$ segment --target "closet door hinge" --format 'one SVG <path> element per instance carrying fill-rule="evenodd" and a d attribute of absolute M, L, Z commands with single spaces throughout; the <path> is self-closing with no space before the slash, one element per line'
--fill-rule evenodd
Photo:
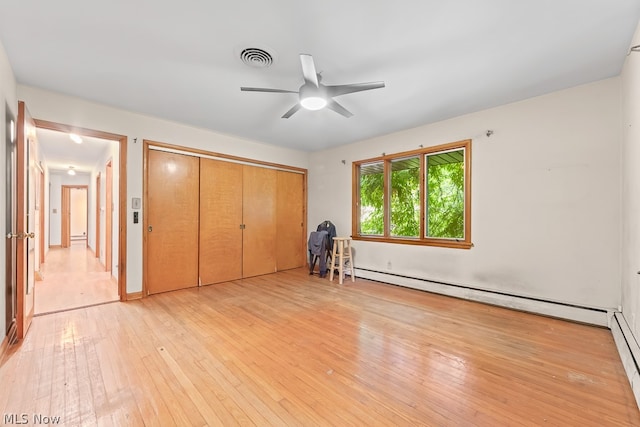
<path fill-rule="evenodd" d="M 240 224 L 240 229 L 245 229 L 246 227 L 246 225 L 244 224 Z"/>

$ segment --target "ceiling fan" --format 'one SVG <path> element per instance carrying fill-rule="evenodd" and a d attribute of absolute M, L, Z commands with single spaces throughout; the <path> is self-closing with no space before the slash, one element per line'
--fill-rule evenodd
<path fill-rule="evenodd" d="M 300 54 L 300 57 L 304 79 L 304 84 L 296 91 L 266 88 L 240 87 L 241 91 L 281 93 L 299 93 L 299 102 L 297 103 L 282 116 L 282 118 L 289 118 L 302 107 L 309 110 L 319 110 L 325 107 L 330 109 L 338 113 L 347 118 L 351 117 L 353 114 L 333 99 L 334 97 L 351 93 L 381 88 L 385 87 L 384 82 L 377 82 L 361 83 L 338 85 L 323 85 L 321 82 L 321 76 L 316 71 L 314 61 L 311 55 L 307 54 Z"/>

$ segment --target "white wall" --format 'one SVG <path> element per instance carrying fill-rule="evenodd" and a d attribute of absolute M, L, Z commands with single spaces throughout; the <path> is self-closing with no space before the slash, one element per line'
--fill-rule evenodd
<path fill-rule="evenodd" d="M 10 231 L 5 229 L 7 200 L 5 168 L 6 160 L 6 150 L 5 137 L 6 133 L 5 118 L 5 106 L 8 105 L 13 115 L 17 118 L 17 91 L 15 78 L 2 44 L 0 41 L 0 145 L 0 163 L 3 171 L 0 175 L 0 223 L 3 228 L 3 235 Z M 2 277 L 2 290 L 0 293 L 0 344 L 4 338 L 7 326 L 5 319 L 6 295 L 5 287 L 6 265 L 5 247 L 3 244 L 2 255 L 0 258 L 0 277 Z"/>
<path fill-rule="evenodd" d="M 308 155 L 304 152 L 277 147 L 188 126 L 93 103 L 83 100 L 25 86 L 18 86 L 18 94 L 20 99 L 25 101 L 34 118 L 124 135 L 128 135 L 127 157 L 127 293 L 141 292 L 142 286 L 142 222 L 134 225 L 132 219 L 131 198 L 142 198 L 143 153 L 141 140 L 145 139 L 254 159 L 304 168 L 308 168 Z"/>
<path fill-rule="evenodd" d="M 475 246 L 471 250 L 353 241 L 355 266 L 384 272 L 391 262 L 391 273 L 457 284 L 516 295 L 592 307 L 617 308 L 620 304 L 620 214 L 621 98 L 619 77 L 591 84 L 368 140 L 331 150 L 313 153 L 309 161 L 309 227 L 329 218 L 336 224 L 339 235 L 351 235 L 351 177 L 353 161 L 379 156 L 382 152 L 395 153 L 465 139 L 472 138 L 472 240 Z M 484 135 L 488 129 L 495 131 L 491 138 Z"/>
<path fill-rule="evenodd" d="M 623 195 L 622 284 L 622 311 L 625 318 L 637 340 L 640 336 L 640 272 L 640 126 L 640 52 L 634 52 L 627 57 L 621 77 L 623 90 L 623 113 L 622 117 L 623 141 Z M 640 25 L 631 43 L 632 46 L 640 44 Z"/>

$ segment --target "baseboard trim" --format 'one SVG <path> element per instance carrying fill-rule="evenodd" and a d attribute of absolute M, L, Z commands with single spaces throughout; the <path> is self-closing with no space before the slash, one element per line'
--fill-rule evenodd
<path fill-rule="evenodd" d="M 140 299 L 143 297 L 143 293 L 141 290 L 140 292 L 128 293 L 126 295 L 126 301 Z"/>
<path fill-rule="evenodd" d="M 638 406 L 640 409 L 640 348 L 623 314 L 619 312 L 615 312 L 611 320 L 611 324 L 610 328 L 619 354 Z"/>
<path fill-rule="evenodd" d="M 364 268 L 356 268 L 356 276 L 370 280 L 422 290 L 445 295 L 504 307 L 573 321 L 605 327 L 609 327 L 609 321 L 614 311 L 603 308 L 589 307 L 509 294 L 501 292 L 486 290 L 458 284 L 448 283 L 373 270 Z"/>

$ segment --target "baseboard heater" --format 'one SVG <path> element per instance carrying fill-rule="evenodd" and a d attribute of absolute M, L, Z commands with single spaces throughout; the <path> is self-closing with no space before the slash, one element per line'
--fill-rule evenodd
<path fill-rule="evenodd" d="M 426 291 L 499 306 L 524 311 L 605 327 L 610 327 L 609 321 L 613 314 L 614 310 L 610 310 L 548 300 L 532 297 L 521 296 L 498 291 L 475 288 L 471 286 L 413 277 L 399 274 L 364 268 L 356 268 L 356 276 L 370 280 L 422 290 Z"/>
<path fill-rule="evenodd" d="M 627 322 L 622 313 L 616 311 L 612 318 L 610 328 L 624 367 L 626 374 L 628 378 L 638 406 L 640 407 L 640 347 L 635 339 Z"/>

